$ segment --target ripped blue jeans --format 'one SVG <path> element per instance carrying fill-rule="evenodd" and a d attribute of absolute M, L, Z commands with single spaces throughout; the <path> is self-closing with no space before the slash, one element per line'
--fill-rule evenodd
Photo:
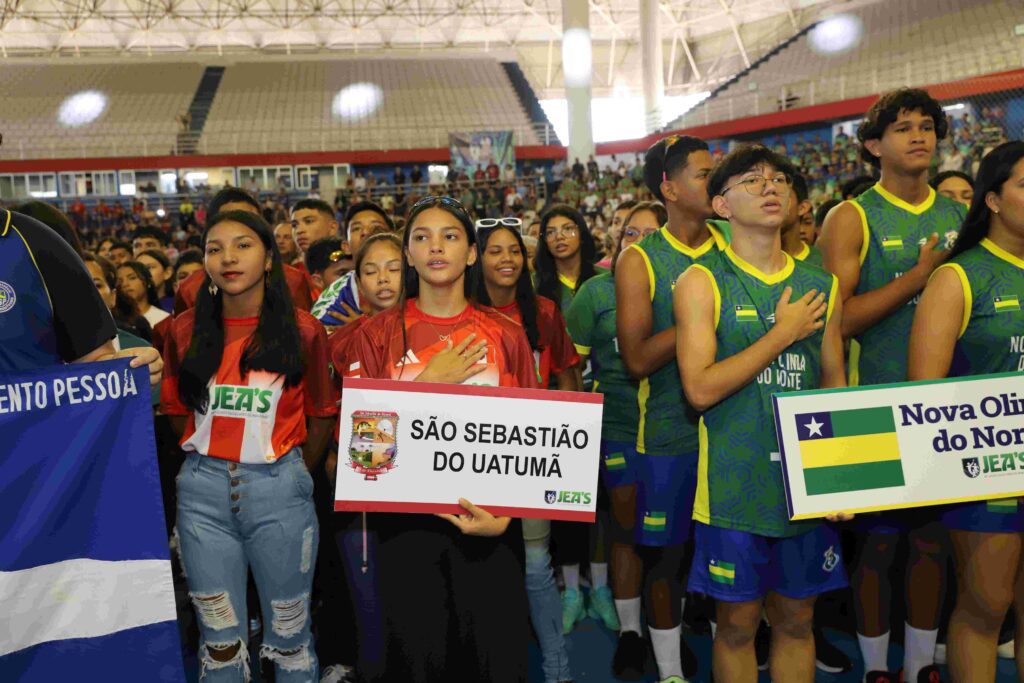
<path fill-rule="evenodd" d="M 188 456 L 177 477 L 177 531 L 182 564 L 202 635 L 200 680 L 206 683 L 234 683 L 250 680 L 246 602 L 247 568 L 252 568 L 265 624 L 261 656 L 274 661 L 278 683 L 318 682 L 318 665 L 311 640 L 310 598 L 319 531 L 312 498 L 313 483 L 297 447 L 271 465 L 250 465 L 194 454 Z"/>

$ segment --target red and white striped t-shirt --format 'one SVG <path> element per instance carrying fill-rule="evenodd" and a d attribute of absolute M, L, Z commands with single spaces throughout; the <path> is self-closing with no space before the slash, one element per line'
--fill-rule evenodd
<path fill-rule="evenodd" d="M 205 414 L 189 410 L 178 398 L 178 372 L 191 341 L 195 313 L 193 309 L 176 318 L 165 347 L 165 375 L 161 392 L 161 406 L 164 413 L 170 415 L 187 415 L 188 419 L 181 443 L 183 450 L 233 461 L 255 464 L 270 464 L 306 440 L 306 416 L 328 418 L 338 415 L 337 396 L 329 377 L 327 336 L 322 325 L 307 312 L 295 311 L 305 368 L 303 378 L 296 386 L 285 388 L 285 377 L 264 371 L 252 370 L 241 376 L 239 362 L 257 324 L 258 318 L 224 319 L 225 344 L 220 367 L 209 383 L 209 405 Z"/>

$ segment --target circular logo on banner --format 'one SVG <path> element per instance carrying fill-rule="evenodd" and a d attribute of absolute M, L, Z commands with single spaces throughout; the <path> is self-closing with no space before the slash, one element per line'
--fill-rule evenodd
<path fill-rule="evenodd" d="M 0 313 L 4 313 L 12 309 L 16 302 L 16 293 L 13 287 L 4 281 L 0 281 Z"/>

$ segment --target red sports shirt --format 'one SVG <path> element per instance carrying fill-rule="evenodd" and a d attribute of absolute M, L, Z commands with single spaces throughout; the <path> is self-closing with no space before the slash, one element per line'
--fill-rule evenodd
<path fill-rule="evenodd" d="M 357 338 L 359 330 L 368 322 L 369 318 L 363 315 L 350 323 L 343 325 L 328 337 L 329 355 L 333 372 L 332 375 L 335 381 L 335 388 L 340 391 L 343 377 L 352 361 L 350 360 L 353 341 Z"/>
<path fill-rule="evenodd" d="M 313 285 L 308 274 L 289 265 L 282 264 L 286 282 L 295 308 L 304 311 L 310 311 L 315 300 L 312 295 Z M 206 276 L 205 270 L 198 270 L 181 282 L 175 295 L 173 311 L 176 316 L 194 307 L 199 289 L 203 286 Z"/>
<path fill-rule="evenodd" d="M 447 346 L 447 336 L 456 346 L 472 333 L 477 333 L 473 344 L 485 339 L 488 343 L 487 355 L 480 362 L 487 365 L 487 369 L 467 380 L 465 384 L 530 388 L 538 387 L 532 352 L 521 325 L 495 310 L 470 304 L 460 315 L 450 318 L 438 318 L 422 313 L 413 299 L 376 315 L 365 324 L 352 342 L 348 353 L 350 364 L 344 376 L 412 381 L 421 373 L 430 359 Z"/>
<path fill-rule="evenodd" d="M 176 318 L 166 343 L 164 355 L 165 365 L 161 396 L 161 409 L 167 415 L 187 415 L 188 419 L 181 443 L 183 450 L 233 461 L 257 464 L 272 463 L 306 440 L 306 416 L 328 418 L 338 415 L 337 397 L 329 377 L 327 339 L 323 326 L 305 311 L 297 311 L 296 316 L 305 367 L 303 379 L 295 386 L 285 389 L 283 376 L 253 369 L 242 376 L 239 370 L 239 361 L 258 322 L 257 318 L 225 319 L 225 345 L 220 367 L 209 385 L 209 407 L 205 414 L 190 411 L 178 398 L 179 368 L 190 345 L 194 321 L 194 311 L 190 309 Z"/>
<path fill-rule="evenodd" d="M 547 297 L 536 296 L 538 333 L 540 350 L 533 352 L 540 387 L 548 387 L 551 376 L 559 374 L 580 363 L 580 358 L 568 333 L 565 321 L 557 305 Z M 522 317 L 517 302 L 495 309 L 522 324 Z"/>

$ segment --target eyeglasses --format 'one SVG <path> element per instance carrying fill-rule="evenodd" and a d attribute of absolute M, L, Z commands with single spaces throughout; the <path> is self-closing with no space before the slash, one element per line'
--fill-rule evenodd
<path fill-rule="evenodd" d="M 578 227 L 574 225 L 565 225 L 555 228 L 556 227 L 548 228 L 544 233 L 544 237 L 547 239 L 555 239 L 560 236 L 567 237 L 572 237 L 578 235 L 579 231 Z"/>
<path fill-rule="evenodd" d="M 722 190 L 719 194 L 723 195 L 730 190 L 736 187 L 743 186 L 750 195 L 755 196 L 762 194 L 767 184 L 771 182 L 775 187 L 786 188 L 790 187 L 792 180 L 788 174 L 780 173 L 769 178 L 759 175 L 744 179 Z"/>
<path fill-rule="evenodd" d="M 475 229 L 478 231 L 485 229 L 495 228 L 501 226 L 511 228 L 518 232 L 522 227 L 522 220 L 516 217 L 497 218 L 490 218 L 478 219 L 475 223 Z"/>
<path fill-rule="evenodd" d="M 631 239 L 639 239 L 652 234 L 658 231 L 658 228 L 646 228 L 642 229 L 633 227 L 626 227 L 624 230 L 624 237 Z"/>

